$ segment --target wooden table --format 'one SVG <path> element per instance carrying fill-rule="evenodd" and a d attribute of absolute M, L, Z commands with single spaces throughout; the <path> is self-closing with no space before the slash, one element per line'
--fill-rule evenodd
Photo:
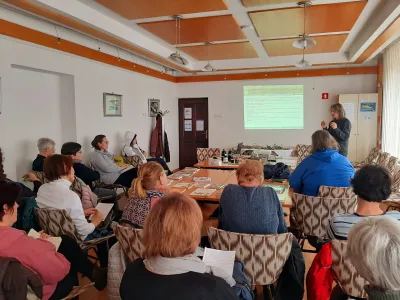
<path fill-rule="evenodd" d="M 235 170 L 239 167 L 239 163 L 222 163 L 222 165 L 218 165 L 210 164 L 208 160 L 205 160 L 194 165 L 194 167 L 202 169 L 216 169 L 231 170 Z M 276 163 L 271 163 L 273 164 L 280 162 L 284 162 L 286 164 L 290 165 L 290 171 L 292 172 L 296 168 L 297 162 L 297 158 L 285 158 L 283 159 L 278 159 Z"/>
<path fill-rule="evenodd" d="M 234 170 L 238 168 L 239 166 L 239 164 L 238 163 L 234 164 L 230 163 L 222 163 L 222 165 L 218 165 L 210 164 L 208 160 L 205 160 L 194 165 L 194 167 L 202 169 L 219 169 L 230 170 Z"/>
<path fill-rule="evenodd" d="M 211 184 L 224 184 L 225 186 L 229 184 L 237 184 L 236 171 L 228 170 L 201 169 L 193 176 L 198 177 L 211 177 Z M 193 187 L 189 189 L 179 188 L 174 188 L 174 185 L 178 183 L 189 183 L 193 182 L 193 177 L 184 177 L 180 180 L 174 180 L 171 186 L 172 190 L 175 191 L 180 192 L 202 203 L 207 203 L 218 204 L 222 193 L 223 189 L 215 191 L 212 195 L 208 196 L 191 196 L 190 194 L 197 189 L 197 187 Z M 281 201 L 282 207 L 292 207 L 292 202 L 289 196 L 289 185 L 287 181 L 283 183 L 279 183 L 266 180 L 264 183 L 274 185 L 280 186 L 284 186 L 285 190 L 283 194 L 279 195 Z"/>

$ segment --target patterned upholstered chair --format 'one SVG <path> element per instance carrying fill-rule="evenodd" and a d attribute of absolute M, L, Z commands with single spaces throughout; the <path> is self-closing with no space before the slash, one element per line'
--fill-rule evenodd
<path fill-rule="evenodd" d="M 398 158 L 394 156 L 390 156 L 389 160 L 388 161 L 387 166 L 386 166 L 389 172 L 392 176 L 394 176 L 396 171 L 398 167 Z"/>
<path fill-rule="evenodd" d="M 318 193 L 318 197 L 329 198 L 352 198 L 357 196 L 354 193 L 353 188 L 349 187 L 336 187 L 324 186 L 320 186 Z"/>
<path fill-rule="evenodd" d="M 358 274 L 351 262 L 348 258 L 346 258 L 347 241 L 333 240 L 332 243 L 332 269 L 334 276 L 336 282 L 341 288 L 348 296 L 357 298 L 366 299 L 367 295 L 363 287 L 369 283 Z"/>
<path fill-rule="evenodd" d="M 400 168 L 396 166 L 396 170 L 392 178 L 392 193 L 388 199 L 382 202 L 387 206 L 386 211 L 394 210 L 399 211 L 400 211 Z"/>
<path fill-rule="evenodd" d="M 355 196 L 352 198 L 335 198 L 315 197 L 294 193 L 292 197 L 291 220 L 291 226 L 301 231 L 300 244 L 303 248 L 305 239 L 314 238 L 320 238 L 324 239 L 328 238 L 326 230 L 330 219 L 336 214 L 345 214 L 354 212 L 357 204 L 357 199 Z"/>
<path fill-rule="evenodd" d="M 198 162 L 201 162 L 206 160 L 209 158 L 217 157 L 221 157 L 221 149 L 219 148 L 197 148 L 197 158 Z"/>
<path fill-rule="evenodd" d="M 212 248 L 222 250 L 236 251 L 236 258 L 244 263 L 245 269 L 245 274 L 253 285 L 271 285 L 278 279 L 288 258 L 291 251 L 293 235 L 290 233 L 275 235 L 263 235 L 245 234 L 230 232 L 211 227 L 208 227 L 207 230 L 210 243 Z"/>
<path fill-rule="evenodd" d="M 375 147 L 376 148 L 373 148 L 368 156 L 364 161 L 357 163 L 354 164 L 354 167 L 359 168 L 365 165 L 373 164 L 376 163 L 376 162 L 378 158 L 381 153 L 381 151 L 379 148 Z"/>
<path fill-rule="evenodd" d="M 83 186 L 85 184 L 81 179 L 75 176 L 75 180 L 71 183 L 70 189 L 76 193 L 79 197 L 81 199 L 82 199 L 82 195 L 83 191 L 82 192 Z M 44 172 L 37 172 L 33 171 L 33 172 L 41 183 L 44 184 L 49 182 L 49 180 L 45 177 Z M 107 200 L 113 197 L 111 196 L 110 196 L 99 198 L 87 187 L 87 191 L 88 189 L 91 194 L 92 192 L 92 199 L 93 197 L 95 198 L 97 203 L 106 201 Z"/>
<path fill-rule="evenodd" d="M 80 247 L 85 251 L 96 247 L 96 245 L 114 236 L 114 234 L 104 237 L 95 239 L 88 241 L 83 241 L 79 235 L 73 222 L 66 210 L 54 209 L 36 209 L 36 213 L 41 227 L 47 234 L 57 237 L 63 235 L 67 235 L 76 240 Z"/>
<path fill-rule="evenodd" d="M 387 168 L 390 157 L 390 154 L 386 152 L 384 152 L 380 154 L 377 160 L 377 163 L 375 163 L 379 166 L 385 167 Z"/>
<path fill-rule="evenodd" d="M 129 261 L 132 262 L 139 258 L 144 258 L 144 254 L 143 235 L 143 230 L 126 226 L 118 225 L 114 229 L 114 233 L 122 248 Z"/>
<path fill-rule="evenodd" d="M 139 156 L 135 155 L 136 156 L 123 156 L 123 162 L 126 164 L 131 165 L 135 168 L 136 168 L 140 167 L 143 163 Z"/>
<path fill-rule="evenodd" d="M 294 151 L 297 157 L 297 165 L 299 165 L 305 158 L 311 154 L 311 145 L 309 145 L 297 144 Z"/>

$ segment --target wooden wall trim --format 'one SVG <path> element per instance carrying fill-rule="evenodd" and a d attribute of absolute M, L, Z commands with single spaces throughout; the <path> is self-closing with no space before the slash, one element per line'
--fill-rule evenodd
<path fill-rule="evenodd" d="M 221 81 L 244 80 L 270 79 L 283 78 L 308 77 L 330 76 L 347 75 L 372 74 L 378 74 L 378 67 L 372 66 L 373 67 L 341 68 L 320 69 L 310 70 L 303 70 L 281 71 L 254 73 L 231 74 L 221 75 L 213 75 L 193 76 L 189 76 L 177 77 L 176 80 L 177 83 L 204 82 Z"/>
<path fill-rule="evenodd" d="M 69 41 L 61 39 L 61 43 L 58 43 L 57 38 L 51 35 L 46 34 L 2 19 L 0 19 L 0 34 L 44 46 L 50 48 L 90 59 L 142 74 L 176 83 L 176 77 L 162 73 L 153 69 L 142 66 L 123 59 L 104 53 Z"/>
<path fill-rule="evenodd" d="M 79 32 L 81 32 L 98 39 L 112 44 L 127 50 L 129 50 L 137 54 L 157 62 L 183 72 L 192 72 L 188 68 L 174 64 L 167 59 L 136 46 L 126 42 L 111 35 L 102 32 L 89 26 L 67 17 L 63 15 L 44 8 L 40 6 L 36 5 L 32 3 L 27 0 L 2 0 L 8 3 L 19 8 L 39 16 L 43 17 L 56 23 L 62 24 Z"/>
<path fill-rule="evenodd" d="M 355 62 L 358 63 L 362 63 L 366 61 L 368 59 L 385 43 L 400 32 L 400 17 L 399 17 L 387 27 L 385 31 L 383 31 L 379 37 L 371 43 L 371 44 L 358 58 Z"/>
<path fill-rule="evenodd" d="M 381 57 L 378 62 L 378 67 L 377 88 L 378 93 L 377 114 L 377 141 L 376 146 L 381 149 L 382 139 L 382 121 L 383 101 L 383 62 Z"/>

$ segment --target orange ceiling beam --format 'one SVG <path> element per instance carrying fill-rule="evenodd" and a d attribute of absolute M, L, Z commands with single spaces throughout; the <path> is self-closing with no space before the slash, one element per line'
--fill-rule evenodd
<path fill-rule="evenodd" d="M 378 69 L 377 65 L 372 67 L 344 68 L 319 69 L 309 70 L 276 71 L 255 73 L 249 73 L 218 75 L 189 76 L 177 77 L 177 83 L 203 82 L 222 81 L 248 80 L 265 79 L 287 78 L 304 77 L 334 76 L 346 75 L 373 74 L 378 74 Z"/>
<path fill-rule="evenodd" d="M 149 76 L 173 82 L 177 82 L 175 77 L 140 65 L 134 64 L 130 61 L 119 59 L 116 57 L 66 40 L 61 39 L 61 43 L 58 43 L 57 38 L 53 36 L 13 23 L 0 19 L 0 34 L 8 36 L 54 49 L 86 58 L 122 68 Z"/>

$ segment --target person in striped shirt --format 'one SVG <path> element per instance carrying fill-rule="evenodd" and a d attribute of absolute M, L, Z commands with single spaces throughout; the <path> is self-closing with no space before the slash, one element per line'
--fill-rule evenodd
<path fill-rule="evenodd" d="M 400 212 L 395 211 L 385 212 L 380 207 L 381 202 L 388 199 L 391 193 L 392 185 L 391 177 L 388 171 L 382 167 L 371 165 L 367 165 L 359 170 L 352 181 L 354 191 L 357 196 L 357 210 L 352 214 L 335 215 L 330 221 L 327 231 L 330 238 L 333 239 L 347 240 L 348 234 L 352 226 L 367 217 L 385 216 L 394 218 L 400 221 Z"/>

